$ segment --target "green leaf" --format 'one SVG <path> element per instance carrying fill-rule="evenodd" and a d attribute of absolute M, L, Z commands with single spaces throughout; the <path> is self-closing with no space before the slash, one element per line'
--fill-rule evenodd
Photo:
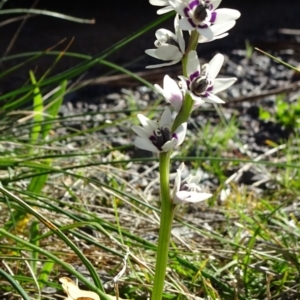
<path fill-rule="evenodd" d="M 259 118 L 263 120 L 270 120 L 271 116 L 269 112 L 260 107 L 259 110 Z"/>
<path fill-rule="evenodd" d="M 53 261 L 49 261 L 44 264 L 38 277 L 38 280 L 40 288 L 41 290 L 44 287 L 47 282 L 55 264 Z"/>
<path fill-rule="evenodd" d="M 49 104 L 47 106 L 45 113 L 45 122 L 42 127 L 42 135 L 43 139 L 45 139 L 49 133 L 52 128 L 53 124 L 51 121 L 55 120 L 57 118 L 59 110 L 63 102 L 63 97 L 65 93 L 67 85 L 67 80 L 64 80 L 61 84 L 59 90 L 55 93 L 51 99 Z"/>
<path fill-rule="evenodd" d="M 37 142 L 39 135 L 41 131 L 41 123 L 43 120 L 43 99 L 38 86 L 33 72 L 31 70 L 29 73 L 32 84 L 36 86 L 34 87 L 33 92 L 34 92 L 33 99 L 33 110 L 34 114 L 33 119 L 33 124 L 31 132 L 31 143 L 34 144 Z"/>
<path fill-rule="evenodd" d="M 35 220 L 34 220 L 31 225 L 30 230 L 30 242 L 35 245 L 38 246 L 39 246 L 39 241 L 35 239 L 39 234 L 39 223 Z M 32 257 L 31 263 L 31 267 L 34 274 L 37 274 L 37 262 L 39 258 L 38 253 L 39 252 L 32 251 L 31 254 L 31 259 Z"/>
<path fill-rule="evenodd" d="M 9 283 L 19 294 L 24 300 L 31 300 L 31 298 L 29 296 L 18 282 L 18 281 L 14 279 L 11 275 L 7 273 L 3 270 L 0 267 L 0 277 L 6 279 Z"/>

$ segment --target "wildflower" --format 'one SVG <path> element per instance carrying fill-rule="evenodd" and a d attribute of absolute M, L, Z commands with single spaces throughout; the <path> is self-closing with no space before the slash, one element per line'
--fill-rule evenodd
<path fill-rule="evenodd" d="M 151 5 L 158 6 L 167 6 L 163 8 L 162 8 L 157 11 L 157 14 L 163 14 L 169 12 L 173 10 L 173 7 L 169 5 L 169 1 L 167 0 L 149 0 L 149 2 Z"/>
<path fill-rule="evenodd" d="M 211 197 L 213 195 L 209 193 L 204 193 L 198 185 L 198 184 L 200 180 L 200 176 L 196 176 L 190 175 L 186 178 L 183 180 L 181 180 L 182 172 L 184 168 L 184 164 L 182 163 L 177 171 L 173 192 L 173 203 L 176 204 L 195 203 L 203 201 Z"/>
<path fill-rule="evenodd" d="M 221 68 L 224 61 L 224 56 L 220 54 L 215 55 L 209 63 L 204 65 L 200 69 L 200 63 L 196 51 L 193 50 L 188 53 L 187 71 L 188 79 L 183 76 L 178 76 L 181 80 L 182 87 L 186 92 L 190 94 L 193 99 L 197 104 L 203 101 L 210 103 L 224 103 L 224 101 L 214 94 L 224 90 L 233 84 L 237 79 L 235 78 L 216 78 Z"/>
<path fill-rule="evenodd" d="M 132 130 L 138 135 L 134 142 L 135 146 L 142 149 L 159 153 L 160 152 L 167 152 L 173 149 L 176 145 L 180 145 L 183 141 L 185 137 L 187 128 L 187 123 L 184 123 L 179 126 L 174 133 L 171 132 L 172 122 L 171 111 L 167 107 L 161 117 L 159 123 L 153 121 L 144 116 L 145 115 L 138 114 L 138 117 L 142 125 L 143 126 L 132 126 Z"/>
<path fill-rule="evenodd" d="M 154 44 L 158 49 L 146 49 L 145 53 L 155 58 L 165 61 L 169 61 L 169 62 L 156 65 L 147 66 L 146 68 L 151 68 L 167 66 L 175 64 L 181 60 L 185 51 L 185 42 L 183 36 L 182 31 L 179 26 L 179 17 L 177 14 L 174 21 L 175 34 L 170 31 L 166 29 L 160 29 L 156 31 L 156 37 L 157 39 Z"/>
<path fill-rule="evenodd" d="M 181 90 L 179 86 L 176 81 L 171 78 L 167 75 L 165 75 L 163 81 L 163 88 L 156 84 L 154 86 L 158 93 L 160 93 L 166 100 L 174 108 L 176 112 L 179 112 L 181 109 L 184 97 L 184 90 Z M 197 108 L 205 102 L 201 99 L 194 101 L 194 103 L 193 110 Z"/>
<path fill-rule="evenodd" d="M 182 30 L 196 30 L 210 41 L 214 38 L 214 26 L 227 23 L 231 21 L 234 21 L 240 17 L 240 12 L 236 10 L 223 8 L 221 9 L 217 9 L 222 0 L 170 0 L 169 3 L 174 9 L 177 13 L 181 15 L 182 17 L 179 22 L 179 24 Z M 226 28 L 223 31 L 219 28 L 219 34 L 224 33 Z"/>

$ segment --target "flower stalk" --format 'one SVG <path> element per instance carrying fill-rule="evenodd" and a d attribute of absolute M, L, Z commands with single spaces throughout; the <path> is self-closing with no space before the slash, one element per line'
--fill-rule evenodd
<path fill-rule="evenodd" d="M 161 212 L 159 233 L 155 272 L 154 282 L 151 300 L 161 300 L 163 292 L 164 284 L 168 259 L 169 244 L 171 235 L 172 224 L 173 220 L 175 207 L 170 196 L 169 177 L 170 159 L 170 155 L 171 152 L 161 153 L 159 156 L 160 189 L 161 205 Z"/>
<path fill-rule="evenodd" d="M 173 124 L 172 130 L 175 131 L 182 123 L 187 122 L 193 108 L 194 102 L 192 98 L 189 94 L 185 94 L 182 107 L 180 111 L 176 117 Z M 192 31 L 188 42 L 187 49 L 184 56 L 183 55 L 182 63 L 182 67 L 183 75 L 187 77 L 187 72 L 188 54 L 191 50 L 195 50 L 196 49 L 198 44 L 199 34 L 195 29 L 194 31 Z"/>

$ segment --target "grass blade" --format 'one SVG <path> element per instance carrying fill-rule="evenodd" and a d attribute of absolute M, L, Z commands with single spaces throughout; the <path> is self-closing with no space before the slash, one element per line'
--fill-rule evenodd
<path fill-rule="evenodd" d="M 50 102 L 47 106 L 45 113 L 45 122 L 42 127 L 42 135 L 43 139 L 45 139 L 49 133 L 52 128 L 53 124 L 51 121 L 57 118 L 59 110 L 63 102 L 63 97 L 65 93 L 67 85 L 67 81 L 65 79 L 61 84 L 59 89 L 53 96 Z"/>
<path fill-rule="evenodd" d="M 33 99 L 33 110 L 34 114 L 33 117 L 33 124 L 31 134 L 31 143 L 35 145 L 39 137 L 39 135 L 41 131 L 41 124 L 43 120 L 43 108 L 44 110 L 43 103 L 43 98 L 42 96 L 33 72 L 31 70 L 29 73 L 32 84 L 36 86 L 35 87 L 33 91 L 34 94 Z"/>
<path fill-rule="evenodd" d="M 18 281 L 14 279 L 11 275 L 7 273 L 3 270 L 0 267 L 0 277 L 5 278 L 9 283 L 19 294 L 24 300 L 31 300 L 31 299 L 22 287 L 18 282 Z"/>

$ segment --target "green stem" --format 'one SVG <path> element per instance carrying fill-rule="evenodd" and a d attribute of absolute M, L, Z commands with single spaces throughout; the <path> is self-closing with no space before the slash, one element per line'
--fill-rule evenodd
<path fill-rule="evenodd" d="M 188 119 L 192 111 L 193 106 L 194 102 L 190 95 L 186 93 L 181 110 L 180 111 L 176 117 L 173 124 L 172 128 L 172 132 L 174 132 L 182 123 L 187 122 Z M 186 78 L 187 76 L 187 71 L 188 53 L 192 50 L 196 50 L 198 44 L 199 34 L 195 29 L 191 34 L 189 40 L 185 54 L 182 60 L 182 68 L 183 74 Z"/>
<path fill-rule="evenodd" d="M 163 292 L 165 276 L 166 272 L 168 257 L 169 244 L 170 240 L 173 219 L 175 206 L 172 202 L 170 198 L 169 176 L 170 156 L 170 152 L 166 153 L 161 153 L 159 158 L 160 184 L 161 208 L 161 213 L 159 234 L 157 255 L 156 260 L 154 283 L 151 300 L 161 300 Z"/>

